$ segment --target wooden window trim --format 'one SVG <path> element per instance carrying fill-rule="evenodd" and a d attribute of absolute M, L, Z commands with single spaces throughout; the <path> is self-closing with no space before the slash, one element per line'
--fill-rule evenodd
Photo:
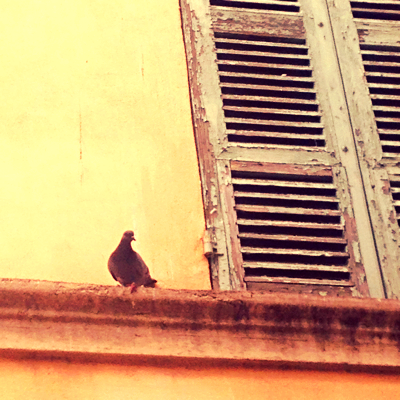
<path fill-rule="evenodd" d="M 356 370 L 363 368 L 371 372 L 400 367 L 400 302 L 393 300 L 342 298 L 248 292 L 185 291 L 154 289 L 143 289 L 132 295 L 121 287 L 25 280 L 1 279 L 0 283 L 1 317 L 0 356 L 13 358 L 26 357 L 75 360 L 79 361 L 134 362 L 139 359 L 150 361 L 155 358 L 177 362 L 225 362 L 244 361 L 276 366 Z"/>

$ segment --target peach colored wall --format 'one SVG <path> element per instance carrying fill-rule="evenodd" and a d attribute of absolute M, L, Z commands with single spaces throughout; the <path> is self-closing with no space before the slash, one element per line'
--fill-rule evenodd
<path fill-rule="evenodd" d="M 135 244 L 163 288 L 210 289 L 207 261 L 203 256 L 201 239 L 204 227 L 201 193 L 191 120 L 184 52 L 180 24 L 178 0 L 115 0 L 111 2 L 96 0 L 15 0 L 1 2 L 0 25 L 0 84 L 2 95 L 0 106 L 0 244 L 0 277 L 40 279 L 101 284 L 114 284 L 106 268 L 106 262 L 125 229 L 134 229 L 138 240 Z M 360 374 L 228 369 L 196 369 L 96 364 L 78 364 L 63 362 L 0 360 L 0 399 L 108 399 L 216 400 L 273 399 L 395 399 L 400 391 L 399 377 Z"/>
<path fill-rule="evenodd" d="M 324 399 L 335 400 L 369 400 L 398 399 L 400 390 L 400 380 L 397 376 L 326 372 L 321 372 L 211 368 L 205 371 L 197 368 L 170 368 L 162 367 L 66 363 L 58 361 L 51 362 L 41 361 L 20 361 L 0 360 L 0 398 L 10 400 L 25 399 L 36 400 L 51 399 L 110 400 L 132 399 L 193 400 L 318 400 Z"/>
<path fill-rule="evenodd" d="M 137 237 L 136 248 L 141 253 L 162 288 L 210 289 L 207 260 L 202 255 L 202 239 L 204 224 L 200 186 L 191 119 L 183 41 L 181 32 L 178 0 L 116 0 L 109 2 L 94 0 L 16 0 L 11 2 L 1 0 L 0 26 L 1 40 L 0 61 L 0 82 L 2 97 L 0 108 L 0 216 L 0 278 L 26 278 L 104 284 L 115 284 L 106 268 L 107 258 L 117 245 L 123 230 L 134 228 Z"/>

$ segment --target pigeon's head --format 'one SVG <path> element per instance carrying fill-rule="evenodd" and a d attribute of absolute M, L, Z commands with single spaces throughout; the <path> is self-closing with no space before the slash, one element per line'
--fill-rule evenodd
<path fill-rule="evenodd" d="M 128 241 L 131 242 L 132 240 L 136 240 L 134 236 L 134 232 L 130 230 L 129 230 L 125 232 L 124 233 L 122 238 L 124 241 Z"/>

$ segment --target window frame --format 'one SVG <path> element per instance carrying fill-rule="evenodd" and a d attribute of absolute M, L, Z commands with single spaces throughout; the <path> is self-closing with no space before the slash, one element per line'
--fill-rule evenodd
<path fill-rule="evenodd" d="M 242 160 L 279 162 L 288 164 L 299 160 L 298 153 L 277 150 L 271 151 L 258 151 L 254 159 L 249 149 L 236 155 L 230 150 L 225 133 L 224 117 L 220 92 L 211 26 L 217 24 L 227 24 L 237 30 L 232 14 L 221 12 L 217 6 L 210 11 L 206 0 L 181 0 L 181 8 L 190 86 L 194 126 L 203 190 L 206 224 L 211 236 L 215 251 L 210 260 L 213 287 L 233 290 L 244 289 L 242 282 L 243 274 L 240 268 L 234 267 L 238 252 L 235 240 L 226 228 L 234 224 L 229 209 L 232 209 L 231 194 L 227 194 L 224 186 L 230 185 L 229 178 L 224 171 L 223 160 L 236 159 Z M 316 84 L 326 111 L 330 108 L 329 112 L 324 114 L 325 124 L 330 130 L 339 133 L 326 136 L 331 152 L 306 154 L 300 163 L 315 163 L 317 158 L 319 163 L 334 165 L 339 163 L 344 166 L 349 182 L 350 196 L 354 206 L 354 215 L 358 227 L 359 246 L 362 256 L 371 297 L 384 297 L 384 292 L 379 263 L 376 253 L 363 186 L 363 182 L 358 165 L 357 155 L 336 53 L 335 43 L 330 26 L 330 17 L 325 3 L 308 0 L 301 0 L 302 13 L 294 20 L 303 18 L 314 72 L 318 75 Z M 266 31 L 261 21 L 267 14 L 252 13 L 256 23 L 244 22 L 246 32 Z M 277 12 L 271 18 L 271 32 L 282 32 L 279 22 L 279 16 Z M 294 21 L 293 26 L 300 32 L 302 27 Z M 325 63 L 330 65 L 330 71 L 323 67 Z M 220 197 L 225 193 L 225 200 Z"/>

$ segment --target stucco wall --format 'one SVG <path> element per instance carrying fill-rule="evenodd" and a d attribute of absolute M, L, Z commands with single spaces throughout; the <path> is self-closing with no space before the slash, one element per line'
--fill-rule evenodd
<path fill-rule="evenodd" d="M 210 289 L 207 260 L 202 255 L 202 239 L 204 224 L 200 186 L 191 119 L 184 51 L 177 0 L 116 1 L 106 2 L 95 0 L 41 1 L 18 0 L 11 2 L 1 1 L 0 28 L 2 40 L 0 55 L 0 83 L 2 94 L 0 109 L 0 211 L 0 277 L 25 278 L 106 284 L 114 283 L 106 268 L 107 258 L 117 245 L 124 230 L 134 228 L 137 237 L 136 248 L 142 255 L 162 288 Z"/>
<path fill-rule="evenodd" d="M 56 361 L 20 361 L 0 360 L 0 398 L 10 400 L 27 398 L 31 400 L 56 399 L 74 400 L 78 398 L 82 400 L 158 399 L 169 400 L 282 400 L 319 400 L 323 399 L 336 400 L 350 399 L 355 400 L 369 400 L 396 399 L 400 390 L 400 381 L 397 376 L 350 373 L 267 370 L 236 368 L 224 368 L 170 367 L 116 365 L 67 363 Z M 11 369 L 14 374 L 8 374 Z"/>
<path fill-rule="evenodd" d="M 0 109 L 0 244 L 0 277 L 110 284 L 114 283 L 106 268 L 107 258 L 116 246 L 124 230 L 134 228 L 138 240 L 135 244 L 161 286 L 167 288 L 210 289 L 208 265 L 202 254 L 202 238 L 204 227 L 201 193 L 190 112 L 187 78 L 178 4 L 178 0 L 117 0 L 110 2 L 95 0 L 16 0 L 12 2 L 1 1 L 0 26 L 0 83 L 2 94 Z M 159 366 L 145 362 L 140 365 L 119 365 L 54 361 L 0 359 L 0 399 L 8 399 L 164 399 L 222 400 L 261 399 L 370 399 L 397 398 L 400 388 L 398 376 L 378 375 L 193 366 Z"/>

